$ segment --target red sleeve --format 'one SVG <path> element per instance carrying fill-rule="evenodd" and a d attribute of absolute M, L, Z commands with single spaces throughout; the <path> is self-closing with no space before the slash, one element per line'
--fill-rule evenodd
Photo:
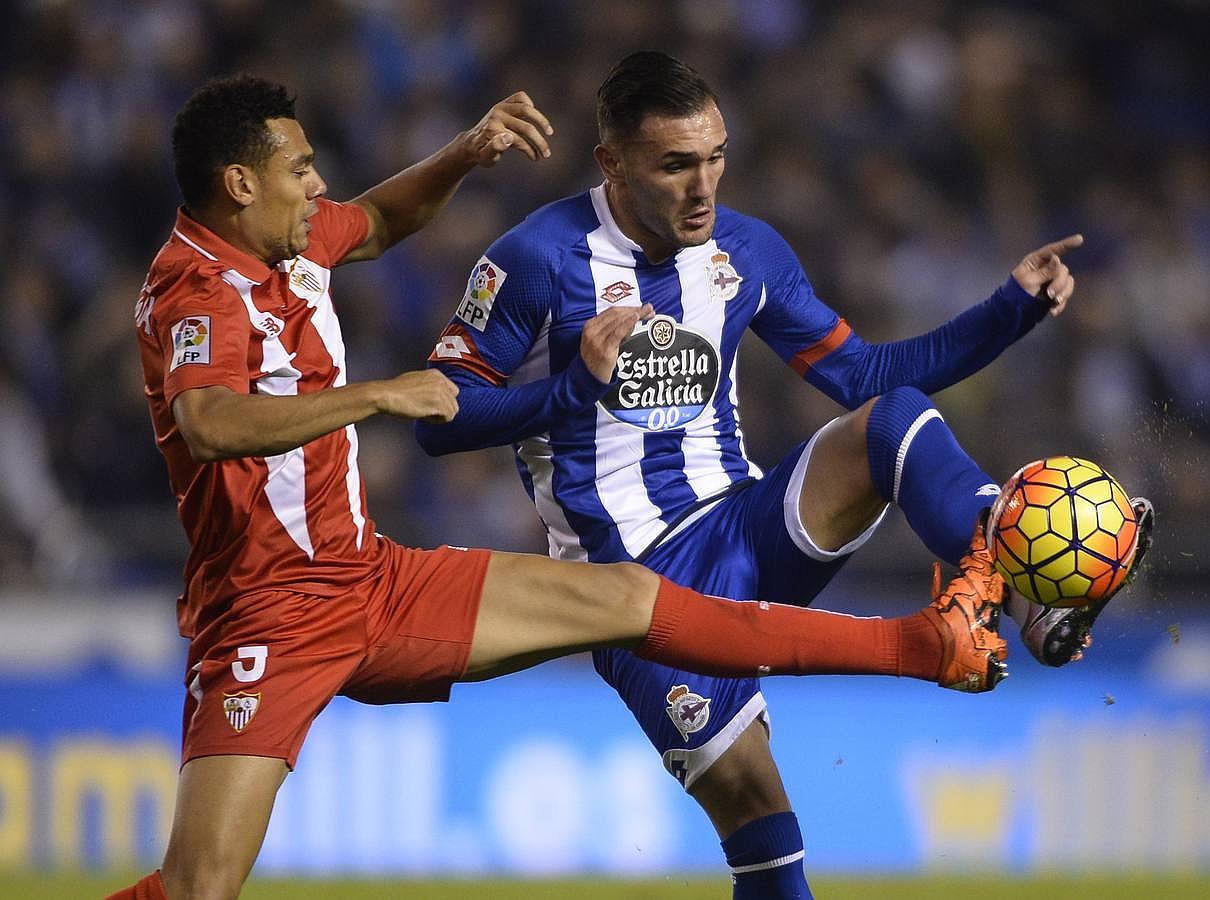
<path fill-rule="evenodd" d="M 363 244 L 369 233 L 370 224 L 368 214 L 356 203 L 341 203 L 321 198 L 317 201 L 320 211 L 310 219 L 312 226 L 310 244 L 304 254 L 308 258 L 328 268 L 336 266 L 350 252 Z"/>
<path fill-rule="evenodd" d="M 237 291 L 215 274 L 194 272 L 173 287 L 169 294 L 157 299 L 151 322 L 162 359 L 165 402 L 170 406 L 177 395 L 183 391 L 198 387 L 225 386 L 243 395 L 250 392 L 249 353 L 251 326 L 249 316 Z"/>

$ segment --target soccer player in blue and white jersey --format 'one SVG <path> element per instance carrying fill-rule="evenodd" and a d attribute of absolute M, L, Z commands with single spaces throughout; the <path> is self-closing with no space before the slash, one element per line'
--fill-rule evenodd
<path fill-rule="evenodd" d="M 714 93 L 692 68 L 659 52 L 628 55 L 611 72 L 598 93 L 600 187 L 542 208 L 493 243 L 472 271 L 465 295 L 429 360 L 459 385 L 459 412 L 450 425 L 417 424 L 418 439 L 433 454 L 513 443 L 519 470 L 548 534 L 552 557 L 596 561 L 638 560 L 675 581 L 710 594 L 797 603 L 818 593 L 853 551 L 866 542 L 893 501 L 932 552 L 955 564 L 966 550 L 973 525 L 1000 489 L 964 452 L 927 396 L 982 368 L 1047 315 L 1061 313 L 1075 287 L 1062 255 L 1083 242 L 1077 234 L 1029 253 L 991 297 L 928 334 L 883 345 L 867 344 L 815 294 L 793 251 L 771 226 L 715 203 L 728 136 Z M 757 680 L 714 679 L 658 666 L 619 649 L 595 652 L 596 669 L 620 693 L 675 776 L 711 817 L 732 870 L 735 898 L 809 898 L 802 867 L 803 840 L 769 748 L 766 707 Z M 848 409 L 765 473 L 746 455 L 736 402 L 736 354 L 742 335 L 750 328 L 808 382 Z M 1096 611 L 1030 611 L 1036 622 L 1027 642 L 1043 661 L 1060 665 L 1081 653 Z"/>

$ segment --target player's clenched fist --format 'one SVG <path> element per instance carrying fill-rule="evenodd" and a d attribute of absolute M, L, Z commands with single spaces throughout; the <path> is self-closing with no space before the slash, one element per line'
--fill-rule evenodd
<path fill-rule="evenodd" d="M 650 304 L 645 304 L 641 307 L 616 307 L 605 310 L 587 322 L 582 332 L 580 354 L 590 372 L 602 383 L 611 381 L 622 341 L 632 333 L 637 323 L 650 317 L 654 310 Z"/>
<path fill-rule="evenodd" d="M 458 410 L 457 395 L 460 389 L 438 370 L 429 369 L 415 372 L 407 372 L 382 382 L 383 390 L 378 404 L 380 412 L 404 418 L 419 419 L 436 423 L 448 423 L 454 418 Z"/>
<path fill-rule="evenodd" d="M 548 120 L 524 91 L 519 91 L 494 105 L 480 121 L 466 133 L 466 144 L 477 165 L 489 167 L 495 164 L 510 147 L 515 147 L 533 161 L 550 156 L 550 149 L 546 138 L 554 133 Z"/>

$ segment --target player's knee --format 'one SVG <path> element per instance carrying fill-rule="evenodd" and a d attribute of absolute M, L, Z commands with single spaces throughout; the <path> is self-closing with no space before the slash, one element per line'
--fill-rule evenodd
<path fill-rule="evenodd" d="M 791 810 L 791 805 L 769 746 L 767 729 L 760 720 L 751 724 L 739 738 L 697 780 L 689 792 L 711 818 L 720 834 L 724 837 L 753 820 Z"/>
<path fill-rule="evenodd" d="M 239 896 L 246 875 L 243 865 L 236 854 L 225 854 L 221 851 L 187 854 L 173 853 L 171 847 L 160 870 L 168 897 L 172 900 L 232 900 Z"/>
<path fill-rule="evenodd" d="M 882 399 L 882 394 L 868 400 L 846 416 L 850 419 L 849 427 L 855 439 L 864 447 L 867 439 L 868 426 L 871 413 L 875 405 Z"/>
<path fill-rule="evenodd" d="M 606 567 L 609 573 L 608 600 L 614 607 L 611 614 L 619 617 L 619 621 L 633 623 L 644 631 L 649 623 L 660 582 L 659 576 L 650 570 L 636 563 L 616 563 Z"/>

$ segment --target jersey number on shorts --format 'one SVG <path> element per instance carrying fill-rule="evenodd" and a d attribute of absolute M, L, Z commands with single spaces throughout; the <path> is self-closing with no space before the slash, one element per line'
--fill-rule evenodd
<path fill-rule="evenodd" d="M 268 653 L 268 645 L 252 645 L 238 648 L 237 653 L 239 659 L 231 664 L 233 674 L 236 680 L 242 683 L 251 683 L 259 680 L 264 675 Z M 251 660 L 251 665 L 246 664 L 245 660 Z"/>

